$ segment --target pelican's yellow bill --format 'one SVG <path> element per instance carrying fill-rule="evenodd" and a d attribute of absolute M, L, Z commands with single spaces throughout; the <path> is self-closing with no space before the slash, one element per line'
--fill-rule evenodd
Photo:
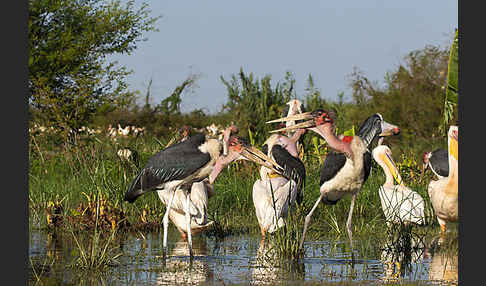
<path fill-rule="evenodd" d="M 398 172 L 398 169 L 394 163 L 394 162 L 391 157 L 387 154 L 383 154 L 382 157 L 383 162 L 388 166 L 388 168 L 392 174 L 392 175 L 397 183 L 401 185 L 402 184 L 402 180 L 401 177 Z"/>
<path fill-rule="evenodd" d="M 453 137 L 451 137 L 449 141 L 449 152 L 457 161 L 458 159 L 458 141 Z"/>

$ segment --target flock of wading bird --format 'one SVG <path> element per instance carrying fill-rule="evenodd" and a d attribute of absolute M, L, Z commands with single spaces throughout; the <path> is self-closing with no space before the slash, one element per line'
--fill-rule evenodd
<path fill-rule="evenodd" d="M 262 236 L 274 232 L 285 224 L 285 219 L 291 206 L 302 201 L 306 170 L 302 161 L 303 151 L 299 139 L 309 129 L 322 137 L 331 149 L 327 154 L 320 173 L 320 195 L 305 219 L 304 228 L 299 247 L 302 248 L 312 215 L 321 202 L 326 205 L 335 205 L 344 195 L 352 195 L 346 226 L 352 250 L 352 215 L 356 198 L 370 174 L 373 159 L 382 167 L 387 180 L 379 189 L 381 204 L 387 223 L 424 224 L 424 200 L 418 193 L 405 186 L 394 162 L 390 148 L 382 144 L 384 137 L 400 134 L 400 128 L 387 122 L 377 113 L 370 116 L 363 122 L 355 136 L 335 135 L 334 112 L 319 109 L 306 113 L 300 100 L 290 100 L 284 110 L 283 117 L 266 123 L 280 123 L 282 128 L 273 131 L 260 150 L 242 138 L 234 135 L 239 129 L 233 125 L 227 127 L 220 138 L 200 133 L 190 136 L 186 134 L 180 141 L 169 146 L 152 156 L 131 183 L 124 197 L 124 201 L 133 202 L 140 196 L 148 192 L 157 191 L 159 198 L 167 206 L 163 219 L 163 238 L 164 258 L 167 251 L 167 233 L 169 218 L 188 242 L 190 257 L 193 257 L 192 236 L 203 231 L 214 222 L 207 218 L 208 201 L 215 191 L 213 184 L 224 167 L 237 160 L 249 160 L 260 165 L 260 179 L 253 184 L 253 201 Z M 439 178 L 429 183 L 428 193 L 443 235 L 446 230 L 446 222 L 458 222 L 458 126 L 450 126 L 448 133 L 448 149 L 445 157 L 442 152 L 423 153 L 424 162 Z M 377 138 L 377 145 L 372 151 L 368 150 Z"/>

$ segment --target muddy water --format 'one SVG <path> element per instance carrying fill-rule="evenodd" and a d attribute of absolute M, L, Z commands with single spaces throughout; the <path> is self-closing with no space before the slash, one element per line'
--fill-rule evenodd
<path fill-rule="evenodd" d="M 31 266 L 30 284 L 49 285 L 172 285 L 179 283 L 184 285 L 273 284 L 281 283 L 304 284 L 308 282 L 317 282 L 321 283 L 343 281 L 358 285 L 363 284 L 379 285 L 386 281 L 398 281 L 413 282 L 419 285 L 448 285 L 457 283 L 457 256 L 438 252 L 432 253 L 430 248 L 421 242 L 411 241 L 411 251 L 404 253 L 387 246 L 374 246 L 374 251 L 354 251 L 355 259 L 353 264 L 345 241 L 328 240 L 307 242 L 305 258 L 299 262 L 288 261 L 283 263 L 274 258 L 270 244 L 260 242 L 260 237 L 244 235 L 227 237 L 220 240 L 202 235 L 194 237 L 193 243 L 195 259 L 191 263 L 186 242 L 180 240 L 180 234 L 172 228 L 168 238 L 169 255 L 165 261 L 162 255 L 162 232 L 119 235 L 112 245 L 113 253 L 122 253 L 115 263 L 102 274 L 83 270 L 78 267 L 69 267 L 80 254 L 78 249 L 70 233 L 48 233 L 32 227 L 29 232 L 30 240 L 29 254 Z M 78 237 L 79 241 L 90 241 L 90 233 L 83 237 Z"/>

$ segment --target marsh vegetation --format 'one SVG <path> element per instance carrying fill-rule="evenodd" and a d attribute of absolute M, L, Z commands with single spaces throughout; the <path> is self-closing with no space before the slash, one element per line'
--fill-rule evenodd
<path fill-rule="evenodd" d="M 128 89 L 126 78 L 131 72 L 104 61 L 109 55 L 134 52 L 142 33 L 156 30 L 147 5 L 134 9 L 132 0 L 122 5 L 118 0 L 104 6 L 102 1 L 33 1 L 29 3 L 29 196 L 29 283 L 33 285 L 90 284 L 115 285 L 167 285 L 176 282 L 184 284 L 320 284 L 339 285 L 344 284 L 428 285 L 438 283 L 457 283 L 457 231 L 454 227 L 442 237 L 427 192 L 427 186 L 433 175 L 429 172 L 421 176 L 422 152 L 447 147 L 444 123 L 457 125 L 457 82 L 448 82 L 450 75 L 458 75 L 450 66 L 458 57 L 454 49 L 429 46 L 408 53 L 398 67 L 384 76 L 384 84 L 372 82 L 357 67 L 349 75 L 350 95 L 338 94 L 335 101 L 323 96 L 309 73 L 304 94 L 296 95 L 294 75 L 289 70 L 283 80 L 272 82 L 271 74 L 259 79 L 242 69 L 228 78 L 219 78 L 227 91 L 227 103 L 215 114 L 207 114 L 201 109 L 182 114 L 180 105 L 197 83 L 198 75 L 189 75 L 166 97 L 153 105 L 150 81 L 142 98 L 146 104 L 136 105 L 137 93 Z M 319 194 L 319 172 L 328 150 L 324 139 L 307 135 L 301 140 L 304 147 L 303 161 L 307 173 L 302 204 L 294 207 L 286 221 L 286 226 L 262 241 L 252 199 L 252 185 L 259 178 L 257 165 L 237 161 L 224 170 L 214 185 L 215 195 L 209 200 L 208 217 L 215 223 L 194 240 L 195 260 L 189 260 L 186 243 L 171 223 L 169 237 L 169 259 L 162 259 L 161 226 L 165 208 L 155 192 L 146 194 L 132 204 L 122 202 L 125 191 L 144 163 L 154 154 L 180 138 L 182 127 L 207 132 L 210 125 L 237 125 L 241 136 L 246 137 L 253 146 L 260 147 L 274 127 L 264 122 L 280 117 L 287 101 L 301 98 L 307 111 L 319 108 L 336 111 L 336 134 L 353 132 L 366 117 L 377 112 L 401 129 L 400 135 L 386 139 L 405 184 L 425 199 L 425 224 L 421 226 L 387 225 L 380 204 L 378 190 L 385 180 L 382 169 L 374 161 L 371 174 L 357 198 L 353 214 L 353 230 L 354 248 L 350 250 L 345 227 L 350 200 L 347 196 L 334 206 L 320 206 L 314 214 L 303 249 L 297 248 L 304 220 Z"/>

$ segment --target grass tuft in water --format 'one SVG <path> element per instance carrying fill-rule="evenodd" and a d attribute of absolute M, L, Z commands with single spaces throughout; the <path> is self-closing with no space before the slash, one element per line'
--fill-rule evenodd
<path fill-rule="evenodd" d="M 100 195 L 99 193 L 96 202 L 96 224 L 91 238 L 88 242 L 78 240 L 71 224 L 69 232 L 70 231 L 74 239 L 79 255 L 72 264 L 71 267 L 77 267 L 86 270 L 102 271 L 106 270 L 111 266 L 118 264 L 117 258 L 121 256 L 122 252 L 116 252 L 116 247 L 112 246 L 116 233 L 116 228 L 113 228 L 108 238 L 104 242 L 102 234 L 98 230 L 98 224 L 100 212 Z M 85 246 L 86 242 L 89 246 Z"/>
<path fill-rule="evenodd" d="M 303 213 L 303 209 L 297 206 L 296 206 L 294 211 L 285 221 L 284 227 L 280 228 L 270 236 L 271 243 L 273 248 L 278 256 L 283 259 L 294 260 L 298 260 L 304 258 L 304 249 L 299 248 L 299 243 L 301 239 L 303 231 L 303 224 L 302 217 L 306 217 Z"/>

